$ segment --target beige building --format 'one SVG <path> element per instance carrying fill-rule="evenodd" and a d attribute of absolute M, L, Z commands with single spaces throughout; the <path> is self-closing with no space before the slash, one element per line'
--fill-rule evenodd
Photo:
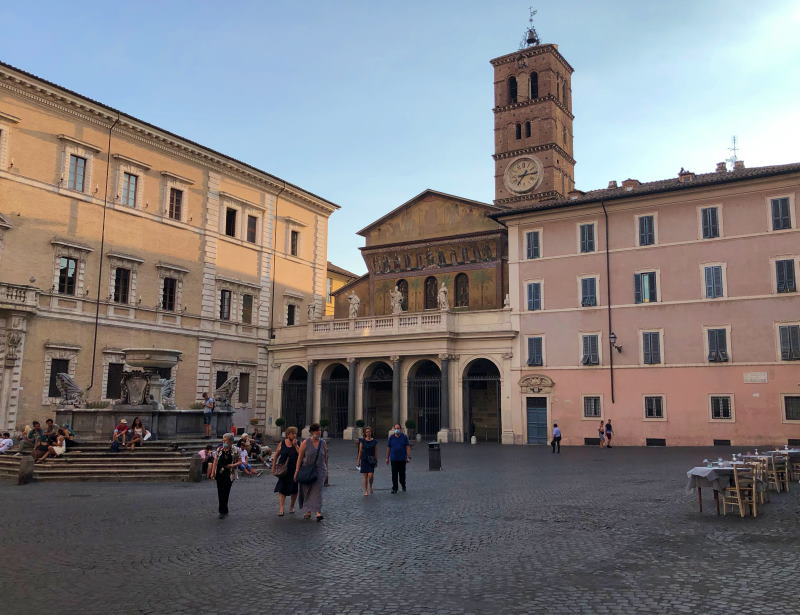
<path fill-rule="evenodd" d="M 0 407 L 0 427 L 7 428 L 51 416 L 58 397 L 54 373 L 70 373 L 93 403 L 119 399 L 124 347 L 155 347 L 179 349 L 184 357 L 174 370 L 177 406 L 185 408 L 232 375 L 240 376 L 240 387 L 235 403 L 241 414 L 234 420 L 241 426 L 254 415 L 264 422 L 268 385 L 268 344 L 273 336 L 323 311 L 327 268 L 327 223 L 335 204 L 272 175 L 8 65 L 0 64 Z"/>
<path fill-rule="evenodd" d="M 325 317 L 333 317 L 335 304 L 334 297 L 334 293 L 344 286 L 357 279 L 359 276 L 340 267 L 328 261 L 327 266 L 327 271 L 325 291 L 325 309 L 324 313 Z"/>

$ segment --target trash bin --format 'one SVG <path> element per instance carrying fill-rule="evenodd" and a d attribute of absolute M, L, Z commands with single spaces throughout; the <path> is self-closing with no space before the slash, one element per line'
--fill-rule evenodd
<path fill-rule="evenodd" d="M 439 442 L 428 442 L 429 454 L 429 471 L 437 471 L 441 470 L 441 450 Z"/>

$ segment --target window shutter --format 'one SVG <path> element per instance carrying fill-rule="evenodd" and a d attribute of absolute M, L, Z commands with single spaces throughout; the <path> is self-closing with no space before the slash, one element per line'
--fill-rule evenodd
<path fill-rule="evenodd" d="M 636 304 L 642 303 L 642 274 L 634 274 L 634 292 L 635 296 L 634 299 Z"/>
<path fill-rule="evenodd" d="M 785 266 L 786 261 L 776 261 L 775 265 L 776 267 L 776 275 L 777 289 L 776 289 L 778 293 L 783 293 L 787 292 L 787 287 L 786 270 Z"/>
<path fill-rule="evenodd" d="M 527 259 L 535 259 L 540 257 L 539 237 L 539 233 L 535 231 L 527 232 Z"/>
<path fill-rule="evenodd" d="M 542 337 L 533 337 L 528 339 L 528 365 L 533 366 L 539 366 L 543 364 L 542 349 Z"/>
<path fill-rule="evenodd" d="M 598 337 L 594 335 L 589 336 L 590 344 L 590 362 L 595 365 L 599 364 L 598 341 Z"/>
<path fill-rule="evenodd" d="M 711 298 L 715 297 L 714 291 L 713 280 L 713 272 L 711 267 L 706 267 L 704 270 L 705 275 L 706 297 Z"/>
<path fill-rule="evenodd" d="M 785 266 L 786 292 L 796 292 L 796 280 L 794 264 L 794 260 L 788 260 L 783 262 L 785 262 Z"/>
<path fill-rule="evenodd" d="M 723 288 L 722 273 L 722 267 L 718 266 L 712 267 L 713 273 L 713 281 L 715 289 L 715 297 L 722 297 L 724 294 Z"/>
<path fill-rule="evenodd" d="M 800 360 L 800 326 L 796 325 L 788 327 L 789 355 L 789 360 Z"/>
<path fill-rule="evenodd" d="M 656 272 L 652 272 L 646 274 L 648 278 L 648 301 L 654 302 L 658 300 L 657 296 L 656 279 Z"/>
<path fill-rule="evenodd" d="M 528 311 L 541 310 L 541 302 L 540 283 L 529 283 L 528 286 Z"/>
<path fill-rule="evenodd" d="M 711 238 L 710 213 L 710 208 L 706 208 L 702 210 L 701 221 L 702 219 L 702 234 L 703 238 Z"/>

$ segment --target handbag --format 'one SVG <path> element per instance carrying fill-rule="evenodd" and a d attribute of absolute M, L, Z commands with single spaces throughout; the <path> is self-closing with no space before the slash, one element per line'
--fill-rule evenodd
<path fill-rule="evenodd" d="M 274 477 L 282 478 L 286 476 L 288 472 L 288 453 L 283 462 L 280 461 L 280 454 L 283 447 L 283 442 L 281 444 L 276 452 L 278 456 L 275 466 L 271 473 Z"/>
<path fill-rule="evenodd" d="M 313 484 L 318 478 L 317 471 L 317 467 L 316 467 L 318 459 L 323 443 L 320 441 L 315 458 L 314 464 L 308 465 L 304 465 L 299 469 L 297 482 L 301 484 Z"/>

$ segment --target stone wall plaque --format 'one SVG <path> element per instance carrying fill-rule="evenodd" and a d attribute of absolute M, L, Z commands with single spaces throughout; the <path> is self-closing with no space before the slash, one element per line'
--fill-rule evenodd
<path fill-rule="evenodd" d="M 768 383 L 768 376 L 767 372 L 745 372 L 743 378 L 745 383 Z"/>
<path fill-rule="evenodd" d="M 522 393 L 550 393 L 554 385 L 552 379 L 545 375 L 530 375 L 521 379 L 519 383 Z"/>

